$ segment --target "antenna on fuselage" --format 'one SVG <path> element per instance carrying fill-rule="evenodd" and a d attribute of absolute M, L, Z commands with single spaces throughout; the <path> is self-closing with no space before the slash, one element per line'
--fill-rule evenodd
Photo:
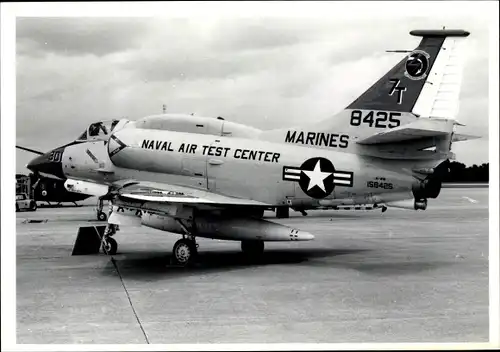
<path fill-rule="evenodd" d="M 387 50 L 384 52 L 391 53 L 410 53 L 413 51 L 411 50 Z"/>

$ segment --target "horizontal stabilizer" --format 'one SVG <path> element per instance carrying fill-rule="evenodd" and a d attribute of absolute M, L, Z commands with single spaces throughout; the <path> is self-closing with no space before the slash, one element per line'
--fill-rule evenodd
<path fill-rule="evenodd" d="M 377 144 L 401 142 L 411 140 L 432 137 L 444 136 L 448 134 L 452 133 L 454 123 L 452 120 L 434 119 L 420 119 L 408 124 L 375 134 L 359 141 L 356 143 L 366 145 Z"/>

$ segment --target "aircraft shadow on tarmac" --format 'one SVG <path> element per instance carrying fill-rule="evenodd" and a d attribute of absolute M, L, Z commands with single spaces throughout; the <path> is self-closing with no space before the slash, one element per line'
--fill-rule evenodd
<path fill-rule="evenodd" d="M 170 265 L 170 254 L 165 254 L 165 252 L 127 253 L 118 254 L 114 259 L 116 265 L 121 274 L 125 274 L 127 278 L 147 281 L 168 279 L 180 276 L 189 276 L 207 273 L 227 272 L 237 270 L 244 270 L 249 268 L 272 265 L 298 265 L 310 267 L 353 270 L 367 275 L 384 277 L 384 276 L 407 275 L 425 271 L 431 271 L 454 263 L 442 261 L 431 261 L 411 259 L 403 260 L 399 258 L 377 256 L 376 260 L 371 256 L 365 262 L 363 257 L 349 258 L 348 256 L 373 251 L 370 249 L 317 249 L 279 250 L 267 250 L 260 259 L 247 258 L 240 251 L 229 251 L 225 252 L 215 251 L 200 252 L 196 262 L 191 266 L 186 268 Z M 105 275 L 117 275 L 111 259 L 103 271 Z"/>
<path fill-rule="evenodd" d="M 348 219 L 350 218 L 355 219 L 359 219 L 360 215 L 364 218 L 368 217 L 373 218 L 380 218 L 385 215 L 379 210 L 366 211 L 362 210 L 350 210 L 352 211 L 340 210 L 337 211 L 333 210 L 331 211 L 325 210 L 319 211 L 310 212 L 307 216 L 297 215 L 296 214 L 286 219 L 278 219 L 274 216 L 264 216 L 263 219 L 271 221 L 282 220 L 300 220 L 307 221 L 308 219 L 323 218 L 344 218 Z"/>
<path fill-rule="evenodd" d="M 120 272 L 126 273 L 128 278 L 150 280 L 155 277 L 159 279 L 165 279 L 171 276 L 184 275 L 194 275 L 202 273 L 231 271 L 240 269 L 242 270 L 253 267 L 284 264 L 288 265 L 309 263 L 310 259 L 330 257 L 359 253 L 369 251 L 368 249 L 300 249 L 296 250 L 268 250 L 259 258 L 249 258 L 239 251 L 228 251 L 224 252 L 216 251 L 212 251 L 200 252 L 195 263 L 190 266 L 185 268 L 171 265 L 170 260 L 170 255 L 163 252 L 155 252 L 118 254 L 115 258 L 115 262 Z M 105 273 L 110 273 L 109 269 L 113 267 L 111 260 L 105 269 Z"/>

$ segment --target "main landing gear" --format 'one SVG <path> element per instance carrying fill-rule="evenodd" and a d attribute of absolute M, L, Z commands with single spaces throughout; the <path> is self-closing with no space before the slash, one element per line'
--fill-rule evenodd
<path fill-rule="evenodd" d="M 418 199 L 420 200 L 415 200 L 414 207 L 415 210 L 426 210 L 427 206 L 427 199 Z"/>
<path fill-rule="evenodd" d="M 193 263 L 197 255 L 197 244 L 194 237 L 188 238 L 186 237 L 179 240 L 174 244 L 172 254 L 173 254 L 172 261 L 173 264 L 182 266 L 186 266 Z"/>
<path fill-rule="evenodd" d="M 177 223 L 179 224 L 182 229 L 184 233 L 183 238 L 179 240 L 174 244 L 172 252 L 172 256 L 171 260 L 172 264 L 182 266 L 186 266 L 192 264 L 195 260 L 198 253 L 197 249 L 198 245 L 195 238 L 185 225 L 184 225 L 180 219 L 176 219 Z"/>
<path fill-rule="evenodd" d="M 184 225 L 180 219 L 176 219 L 178 223 L 184 231 L 183 238 L 179 240 L 173 245 L 172 258 L 171 260 L 172 264 L 182 266 L 187 266 L 191 264 L 195 261 L 198 254 L 198 245 L 196 242 L 195 237 Z M 260 240 L 245 240 L 241 242 L 241 248 L 244 255 L 249 258 L 257 258 L 261 257 L 264 251 L 264 241 Z"/>
<path fill-rule="evenodd" d="M 196 243 L 196 239 L 192 232 L 184 225 L 181 219 L 175 219 L 183 230 L 182 238 L 175 242 L 172 251 L 171 264 L 184 267 L 193 264 L 197 257 L 198 253 L 198 244 Z M 118 245 L 116 240 L 112 237 L 119 229 L 118 225 L 108 223 L 101 240 L 102 244 L 102 251 L 108 255 L 114 255 L 117 253 Z M 253 258 L 258 258 L 264 253 L 264 241 L 260 240 L 243 240 L 241 243 L 241 250 L 246 257 Z"/>

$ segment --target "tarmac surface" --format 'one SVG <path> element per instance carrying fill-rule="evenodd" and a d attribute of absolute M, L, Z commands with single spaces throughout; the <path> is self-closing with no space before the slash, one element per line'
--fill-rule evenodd
<path fill-rule="evenodd" d="M 259 263 L 248 262 L 240 255 L 240 242 L 198 239 L 200 256 L 194 268 L 178 268 L 167 265 L 172 247 L 179 236 L 147 228 L 123 228 L 115 236 L 119 246 L 114 265 L 110 257 L 103 255 L 71 256 L 78 227 L 99 224 L 91 207 L 48 209 L 17 213 L 17 343 L 250 343 L 435 342 L 487 342 L 489 329 L 488 306 L 488 189 L 443 189 L 438 199 L 430 200 L 427 211 L 391 209 L 384 213 L 379 210 L 310 211 L 306 218 L 292 210 L 290 219 L 275 220 L 272 212 L 266 212 L 267 218 L 314 233 L 317 239 L 309 242 L 266 243 L 266 253 Z M 39 223 L 26 223 L 27 219 L 48 221 Z"/>

